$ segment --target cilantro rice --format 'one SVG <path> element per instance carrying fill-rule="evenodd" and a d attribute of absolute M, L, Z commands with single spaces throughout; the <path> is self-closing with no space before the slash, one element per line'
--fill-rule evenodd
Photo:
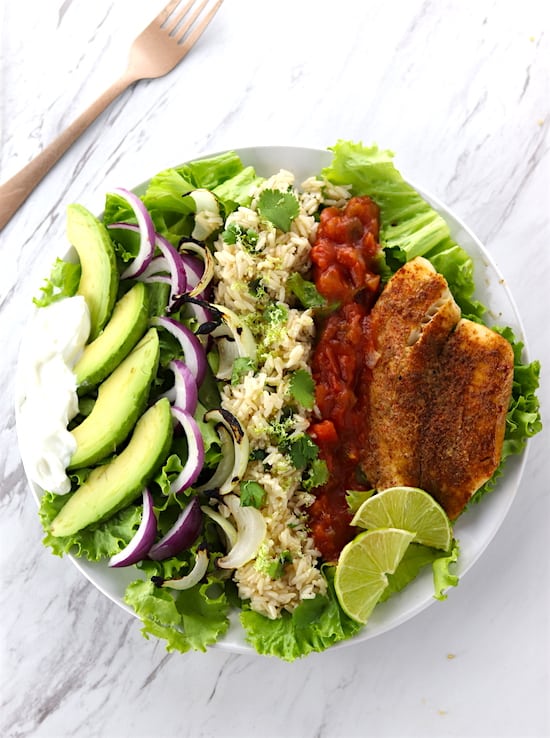
<path fill-rule="evenodd" d="M 307 527 L 307 508 L 315 498 L 302 487 L 302 473 L 278 447 L 274 429 L 284 421 L 287 438 L 297 438 L 308 429 L 310 411 L 301 408 L 285 418 L 285 408 L 289 403 L 289 386 L 292 373 L 298 370 L 309 371 L 309 362 L 314 336 L 314 324 L 311 310 L 301 308 L 287 287 L 287 281 L 294 272 L 304 274 L 310 269 L 310 253 L 317 225 L 314 215 L 321 205 L 343 206 L 350 196 L 349 188 L 336 186 L 316 178 L 307 179 L 298 191 L 291 172 L 282 171 L 264 181 L 254 194 L 250 207 L 240 207 L 229 216 L 225 227 L 240 235 L 236 243 L 229 243 L 220 236 L 215 245 L 216 301 L 235 311 L 250 327 L 258 343 L 257 371 L 250 370 L 235 383 L 227 383 L 222 394 L 222 406 L 234 415 L 247 430 L 252 454 L 261 457 L 249 463 L 245 477 L 260 484 L 266 495 L 261 511 L 266 523 L 266 536 L 256 558 L 236 570 L 234 576 L 241 599 L 250 601 L 251 609 L 272 619 L 277 618 L 283 610 L 291 611 L 304 600 L 326 592 L 326 582 L 317 565 L 319 554 L 315 548 Z M 301 207 L 288 232 L 283 232 L 261 217 L 257 209 L 260 192 L 268 190 L 293 191 Z M 227 507 L 221 503 L 219 510 L 229 517 Z"/>

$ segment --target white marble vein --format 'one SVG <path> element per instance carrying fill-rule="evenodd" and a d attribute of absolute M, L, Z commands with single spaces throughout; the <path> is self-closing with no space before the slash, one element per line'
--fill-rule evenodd
<path fill-rule="evenodd" d="M 105 112 L 41 184 L 0 236 L 0 325 L 2 408 L 0 419 L 0 600 L 0 735 L 15 738 L 188 738 L 238 736 L 329 738 L 353 736 L 520 738 L 550 736 L 550 584 L 547 541 L 550 516 L 548 430 L 533 440 L 519 495 L 496 538 L 451 596 L 395 630 L 357 647 L 339 649 L 292 664 L 215 649 L 206 654 L 167 654 L 160 643 L 143 639 L 137 622 L 95 590 L 69 562 L 52 556 L 40 543 L 41 531 L 18 456 L 13 408 L 14 380 L 20 336 L 32 297 L 56 254 L 64 252 L 64 209 L 74 200 L 100 211 L 108 187 L 134 185 L 164 167 L 208 151 L 264 143 L 327 147 L 339 137 L 374 142 L 396 151 L 396 162 L 406 176 L 449 204 L 486 244 L 513 294 L 523 319 L 531 355 L 543 360 L 543 412 L 548 427 L 549 312 L 550 308 L 549 13 L 546 3 L 442 0 L 260 2 L 226 0 L 211 27 L 185 61 L 167 77 L 133 86 Z M 123 71 L 130 41 L 162 6 L 164 0 L 117 3 L 112 0 L 6 0 L 0 6 L 0 180 L 5 181 L 36 154 Z"/>

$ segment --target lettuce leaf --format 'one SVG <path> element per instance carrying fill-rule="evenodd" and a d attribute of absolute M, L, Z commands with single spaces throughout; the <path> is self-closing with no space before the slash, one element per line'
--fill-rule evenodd
<path fill-rule="evenodd" d="M 212 191 L 224 205 L 226 214 L 240 206 L 249 206 L 252 200 L 251 189 L 262 181 L 262 178 L 258 177 L 253 167 L 248 166 L 234 176 L 217 185 Z"/>
<path fill-rule="evenodd" d="M 453 543 L 450 553 L 435 558 L 432 564 L 434 580 L 434 597 L 439 600 L 443 600 L 447 598 L 446 591 L 449 587 L 457 586 L 459 580 L 458 576 L 451 572 L 451 566 L 458 561 L 459 553 L 459 542 L 453 539 Z"/>
<path fill-rule="evenodd" d="M 126 201 L 119 195 L 115 193 L 108 193 L 106 196 L 103 217 L 103 221 L 107 226 L 114 223 L 125 222 L 136 222 L 136 220 L 133 212 Z"/>
<path fill-rule="evenodd" d="M 73 263 L 57 258 L 53 264 L 49 278 L 45 280 L 43 286 L 40 286 L 41 296 L 33 299 L 34 304 L 38 307 L 44 307 L 65 297 L 71 297 L 75 295 L 79 285 L 81 273 L 81 268 L 80 263 Z"/>
<path fill-rule="evenodd" d="M 152 636 L 162 639 L 166 642 L 166 650 L 184 652 L 191 650 L 205 651 L 206 647 L 216 642 L 227 631 L 229 624 L 228 614 L 229 605 L 224 589 L 214 577 L 209 577 L 205 583 L 196 585 L 192 588 L 179 592 L 155 586 L 151 580 L 138 579 L 129 585 L 125 594 L 125 602 L 132 607 L 143 622 L 142 632 L 145 638 Z"/>
<path fill-rule="evenodd" d="M 381 597 L 380 602 L 388 600 L 391 596 L 405 588 L 419 573 L 426 566 L 431 565 L 433 570 L 434 590 L 434 598 L 441 600 L 446 599 L 445 590 L 452 586 L 458 586 L 458 577 L 450 571 L 450 566 L 457 562 L 459 550 L 458 542 L 454 539 L 450 551 L 446 552 L 415 543 L 411 543 L 405 553 L 395 572 L 387 575 L 388 584 Z"/>
<path fill-rule="evenodd" d="M 525 365 L 522 359 L 524 344 L 516 338 L 512 330 L 508 327 L 498 327 L 494 329 L 511 343 L 514 353 L 514 372 L 512 390 L 512 399 L 506 419 L 506 429 L 504 447 L 504 456 L 521 452 L 525 446 L 527 439 L 538 433 L 542 428 L 540 413 L 540 404 L 535 392 L 539 388 L 540 362 L 535 360 Z"/>
<path fill-rule="evenodd" d="M 195 188 L 202 188 L 213 190 L 224 182 L 239 174 L 244 168 L 242 161 L 236 152 L 232 151 L 228 151 L 211 157 L 199 159 L 177 167 L 178 173 L 183 177 L 193 184 Z"/>
<path fill-rule="evenodd" d="M 447 223 L 412 186 L 407 183 L 393 164 L 393 153 L 375 146 L 367 147 L 360 143 L 339 140 L 332 149 L 333 157 L 330 166 L 323 169 L 322 174 L 335 184 L 351 184 L 353 195 L 369 195 L 380 206 L 380 241 L 385 257 L 385 265 L 382 269 L 382 276 L 385 280 L 402 265 L 413 258 L 423 256 L 431 261 L 436 269 L 446 278 L 453 294 L 464 314 L 480 318 L 486 309 L 472 298 L 474 290 L 473 263 L 466 251 L 453 241 Z"/>
<path fill-rule="evenodd" d="M 178 454 L 171 452 L 162 466 L 155 476 L 154 481 L 158 486 L 161 492 L 167 499 L 171 499 L 171 483 L 183 469 L 183 461 Z"/>
<path fill-rule="evenodd" d="M 108 558 L 120 552 L 131 540 L 140 524 L 142 512 L 142 505 L 130 505 L 117 513 L 106 521 L 88 527 L 70 536 L 64 537 L 53 537 L 49 532 L 50 525 L 71 494 L 65 495 L 57 495 L 46 491 L 41 500 L 39 511 L 39 516 L 45 532 L 43 544 L 51 549 L 55 555 L 62 556 L 66 553 L 92 561 Z"/>
<path fill-rule="evenodd" d="M 334 567 L 326 566 L 323 571 L 327 581 L 327 594 L 318 596 L 310 600 L 304 600 L 292 613 L 284 612 L 280 618 L 273 620 L 249 609 L 243 610 L 240 619 L 246 634 L 246 639 L 260 654 L 278 657 L 289 662 L 313 652 L 321 652 L 338 642 L 350 638 L 363 627 L 349 618 L 339 607 L 334 590 Z"/>
<path fill-rule="evenodd" d="M 195 211 L 195 204 L 192 198 L 186 196 L 195 189 L 194 185 L 183 177 L 176 169 L 167 169 L 156 174 L 151 180 L 145 193 L 142 197 L 143 202 L 149 211 L 162 210 L 185 215 Z"/>
<path fill-rule="evenodd" d="M 196 202 L 189 195 L 193 190 L 202 188 L 210 190 L 218 197 L 227 215 L 240 204 L 250 204 L 250 186 L 258 180 L 252 167 L 245 168 L 239 156 L 234 152 L 226 152 L 216 156 L 190 162 L 186 164 L 161 171 L 151 178 L 141 198 L 150 214 L 157 232 L 176 246 L 182 237 L 189 238 L 193 230 Z M 104 213 L 104 223 L 109 224 L 123 221 L 135 223 L 136 219 L 132 211 L 120 196 L 110 193 L 106 198 Z M 123 243 L 121 258 L 125 259 L 125 243 Z"/>

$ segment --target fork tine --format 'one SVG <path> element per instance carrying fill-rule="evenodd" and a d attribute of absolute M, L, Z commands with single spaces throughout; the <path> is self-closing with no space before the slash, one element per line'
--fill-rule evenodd
<path fill-rule="evenodd" d="M 204 0 L 192 17 L 179 32 L 179 37 L 177 41 L 181 49 L 184 53 L 193 46 L 205 30 L 223 2 L 223 0 L 217 0 L 208 11 L 201 19 L 200 23 L 196 25 L 190 33 L 188 33 L 197 17 L 204 8 L 208 0 Z"/>
<path fill-rule="evenodd" d="M 153 26 L 159 26 L 163 27 L 176 7 L 177 7 L 181 0 L 171 0 L 160 12 L 156 18 L 148 25 Z"/>
<path fill-rule="evenodd" d="M 171 17 L 169 22 L 170 28 L 166 27 L 166 29 L 171 37 L 191 27 L 197 17 L 202 11 L 208 0 L 204 0 L 191 12 L 192 7 L 195 3 L 195 0 L 190 0 L 172 19 Z M 178 27 L 185 17 L 185 23 L 180 30 Z"/>

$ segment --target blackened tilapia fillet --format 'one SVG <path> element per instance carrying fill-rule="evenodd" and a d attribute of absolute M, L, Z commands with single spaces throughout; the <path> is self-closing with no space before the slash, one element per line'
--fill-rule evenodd
<path fill-rule="evenodd" d="M 420 487 L 433 494 L 452 520 L 457 517 L 475 491 L 494 474 L 500 460 L 505 429 L 505 419 L 511 396 L 513 373 L 513 352 L 509 342 L 485 326 L 460 318 L 460 310 L 452 298 L 445 279 L 424 258 L 416 258 L 398 270 L 385 287 L 371 314 L 378 358 L 372 369 L 372 379 L 369 389 L 369 440 L 362 458 L 361 467 L 372 486 L 379 489 L 400 485 Z"/>
<path fill-rule="evenodd" d="M 505 422 L 512 388 L 514 356 L 512 348 L 508 341 L 488 328 L 468 320 L 461 320 L 445 344 L 430 382 L 431 401 L 422 434 L 420 487 L 431 493 L 441 504 L 452 520 L 458 516 L 470 498 L 494 473 L 500 461 L 505 429 Z"/>
<path fill-rule="evenodd" d="M 423 390 L 426 376 L 436 361 L 450 333 L 460 318 L 460 311 L 449 290 L 446 281 L 426 259 L 419 257 L 407 263 L 390 279 L 370 314 L 379 358 L 372 369 L 370 392 L 369 442 L 363 457 L 361 466 L 370 483 L 378 489 L 396 485 L 417 485 L 420 477 L 420 459 L 419 449 L 427 399 Z"/>

